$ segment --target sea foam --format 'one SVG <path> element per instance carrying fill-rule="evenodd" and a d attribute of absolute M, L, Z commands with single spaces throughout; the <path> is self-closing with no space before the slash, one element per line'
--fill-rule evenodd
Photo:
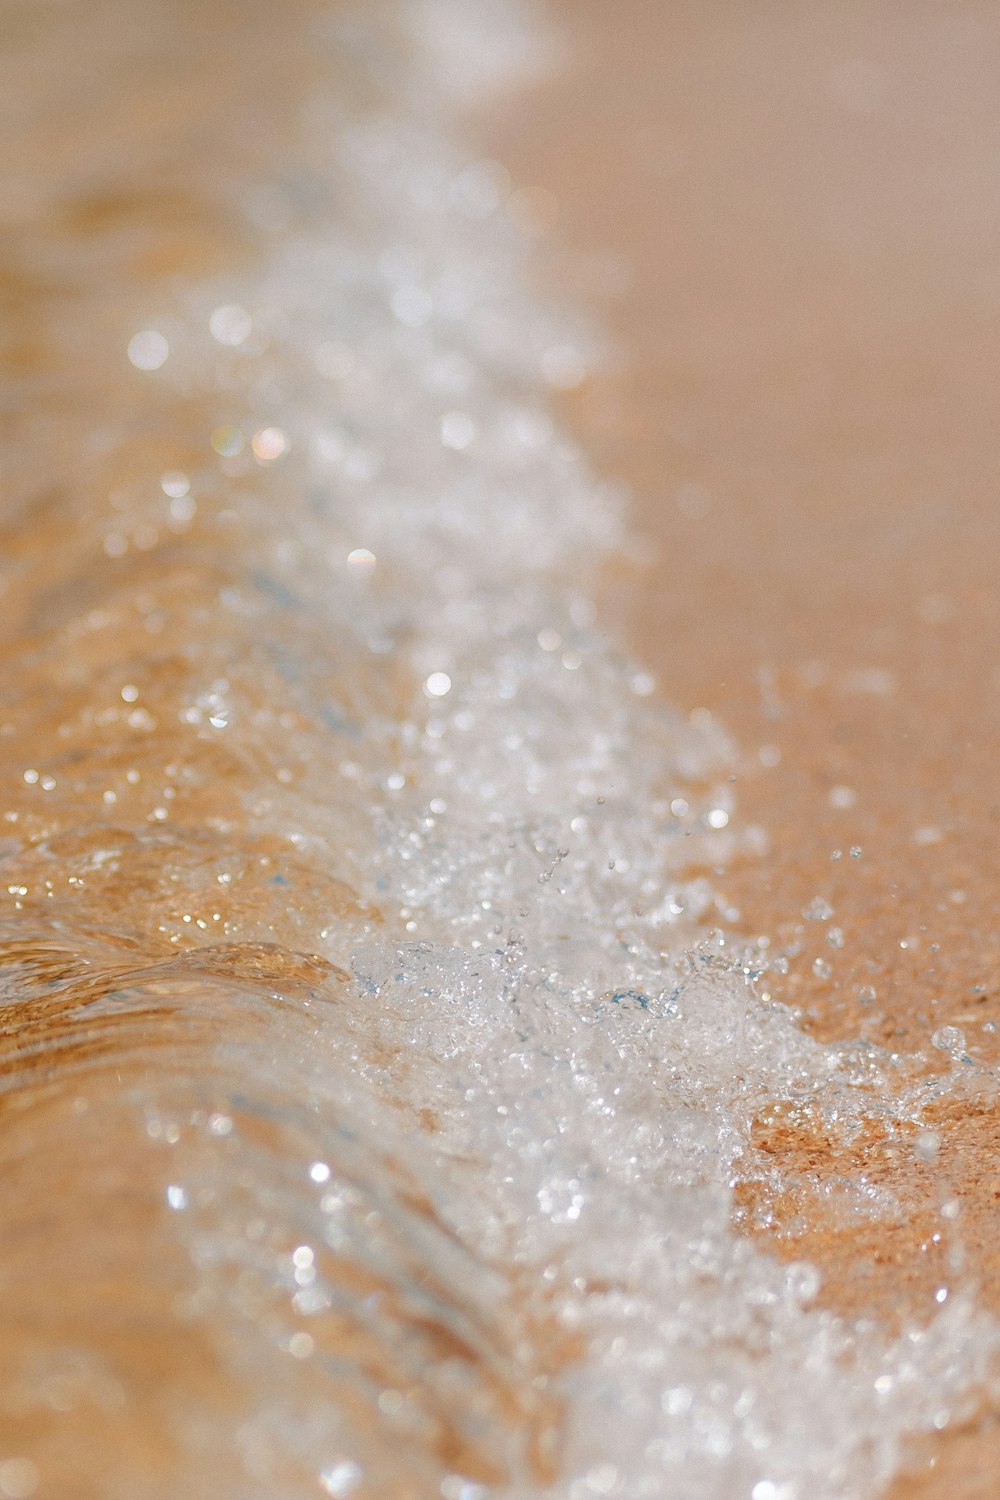
<path fill-rule="evenodd" d="M 260 266 L 180 288 L 146 313 L 127 350 L 158 401 L 195 402 L 217 416 L 198 457 L 90 528 L 109 559 L 160 556 L 141 529 L 158 527 L 227 563 L 226 579 L 196 618 L 169 781 L 183 792 L 246 771 L 230 816 L 193 831 L 158 793 L 138 829 L 66 855 L 89 884 L 156 838 L 149 909 L 176 955 L 127 972 L 106 1007 L 137 1016 L 154 1004 L 185 1019 L 171 1066 L 150 1066 L 122 1103 L 150 1157 L 177 1282 L 164 1328 L 194 1339 L 223 1373 L 224 1396 L 204 1399 L 175 1371 L 162 1420 L 180 1450 L 185 1495 L 369 1497 L 834 1500 L 878 1495 L 897 1468 L 905 1439 L 970 1411 L 995 1357 L 995 1330 L 961 1286 L 921 1324 L 896 1333 L 825 1311 L 815 1267 L 781 1263 L 734 1228 L 734 1191 L 770 1171 L 750 1139 L 754 1116 L 778 1100 L 813 1109 L 845 1131 L 870 1114 L 916 1119 L 920 1104 L 905 1061 L 869 1046 L 821 1046 L 767 990 L 767 948 L 731 933 L 708 871 L 759 848 L 731 794 L 735 750 L 714 719 L 673 709 L 607 636 L 594 603 L 601 567 L 629 542 L 626 508 L 553 415 L 552 386 L 585 377 L 601 346 L 585 319 L 540 292 L 506 172 L 466 146 L 462 112 L 487 89 L 509 89 L 560 51 L 527 6 L 407 4 L 331 11 L 316 35 L 329 80 L 310 100 L 299 160 L 261 182 L 221 187 L 265 244 Z M 158 1496 L 158 1481 L 135 1469 L 98 1493 Z M 141 648 L 123 714 L 150 713 L 141 674 Z M 92 1327 L 74 1357 L 103 1370 L 102 1331 Z M 256 882 L 256 903 L 228 913 L 227 890 Z M 877 1189 L 863 1211 L 890 1216 L 898 1207 Z"/>

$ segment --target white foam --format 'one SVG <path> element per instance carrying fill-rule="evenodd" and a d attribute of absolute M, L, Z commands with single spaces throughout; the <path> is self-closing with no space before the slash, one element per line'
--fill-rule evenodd
<path fill-rule="evenodd" d="M 873 1048 L 821 1047 L 761 992 L 762 959 L 721 931 L 716 893 L 689 870 L 723 863 L 748 838 L 726 782 L 734 751 L 717 725 L 667 708 L 605 636 L 591 600 L 597 569 L 628 537 L 620 502 L 554 420 L 546 397 L 554 351 L 598 347 L 587 327 L 534 289 L 526 245 L 504 212 L 504 178 L 463 146 L 456 105 L 539 55 L 530 31 L 505 5 L 402 5 L 413 34 L 406 46 L 368 37 L 372 75 L 397 81 L 358 100 L 317 102 L 312 176 L 267 185 L 287 225 L 262 273 L 190 292 L 162 379 L 225 391 L 259 461 L 275 469 L 245 482 L 243 561 L 265 578 L 274 609 L 303 607 L 324 625 L 337 692 L 330 744 L 316 747 L 306 788 L 276 796 L 258 826 L 350 858 L 359 890 L 386 914 L 384 927 L 335 921 L 302 939 L 350 970 L 354 1011 L 311 1014 L 275 1036 L 271 1089 L 313 1101 L 276 1165 L 236 1127 L 220 1138 L 209 1121 L 169 1202 L 221 1317 L 218 1344 L 257 1402 L 240 1431 L 249 1473 L 264 1483 L 277 1454 L 292 1454 L 307 1477 L 282 1480 L 281 1494 L 388 1494 L 412 1480 L 419 1494 L 777 1500 L 876 1496 L 895 1470 L 905 1435 L 955 1421 L 986 1376 L 996 1346 L 992 1327 L 961 1288 L 899 1338 L 816 1309 L 817 1272 L 779 1264 L 733 1230 L 733 1190 L 741 1175 L 765 1170 L 750 1146 L 749 1121 L 766 1102 L 791 1098 L 853 1127 L 866 1110 L 897 1110 L 906 1064 Z M 468 1429 L 497 1460 L 500 1479 L 453 1470 L 421 1426 L 405 1427 L 406 1386 L 440 1406 L 469 1404 Z M 345 1297 L 328 1257 L 358 1265 L 382 1289 L 350 1314 L 402 1375 L 371 1390 L 366 1362 L 322 1332 L 324 1316 Z M 488 1374 L 477 1385 L 409 1327 L 399 1333 L 402 1304 L 459 1331 Z M 326 1248 L 287 1258 L 249 1245 L 243 1225 L 252 1208 Z M 532 1462 L 525 1411 L 541 1390 L 563 1417 L 541 1420 L 548 1457 Z M 390 1154 L 435 1209 L 428 1229 L 385 1164 Z M 853 1186 L 840 1213 L 891 1213 L 891 1200 Z M 203 709 L 228 726 L 232 712 L 223 687 Z M 491 1407 L 493 1377 L 528 1395 Z M 257 1064 L 223 1045 L 234 1075 Z M 496 1308 L 519 1309 L 508 1342 Z M 426 1140 L 408 1125 L 423 1112 L 435 1122 Z M 353 1401 L 374 1415 L 370 1426 L 352 1421 Z"/>

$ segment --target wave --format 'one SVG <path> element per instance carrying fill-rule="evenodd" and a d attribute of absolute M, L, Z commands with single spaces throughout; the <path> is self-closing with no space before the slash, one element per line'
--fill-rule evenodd
<path fill-rule="evenodd" d="M 821 1046 L 766 991 L 767 950 L 731 934 L 710 872 L 756 846 L 730 795 L 735 751 L 711 717 L 674 712 L 603 631 L 593 600 L 601 568 L 629 538 L 623 504 L 552 416 L 553 389 L 583 378 L 600 345 L 583 320 L 536 290 L 518 197 L 502 167 L 463 144 L 462 111 L 486 89 L 508 89 L 559 51 L 531 10 L 471 2 L 333 8 L 15 6 L 17 66 L 63 84 L 44 106 L 21 90 L 27 158 L 5 272 L 20 310 L 4 544 L 2 1013 L 0 1079 L 7 1213 L 0 1251 L 0 1493 L 81 1497 L 568 1497 L 788 1500 L 877 1495 L 897 1469 L 904 1439 L 972 1406 L 996 1355 L 996 1330 L 961 1288 L 923 1325 L 893 1332 L 822 1309 L 815 1267 L 779 1264 L 734 1228 L 734 1195 L 774 1173 L 750 1139 L 756 1114 L 791 1100 L 849 1138 L 867 1115 L 918 1120 L 922 1083 L 907 1061 L 870 1046 Z M 113 133 L 129 85 L 141 100 L 127 145 Z"/>

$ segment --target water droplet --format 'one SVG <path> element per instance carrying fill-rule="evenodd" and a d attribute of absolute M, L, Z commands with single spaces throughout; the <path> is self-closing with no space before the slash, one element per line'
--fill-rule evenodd
<path fill-rule="evenodd" d="M 170 354 L 168 340 L 156 330 L 143 330 L 132 337 L 128 345 L 128 358 L 134 367 L 143 371 L 154 371 L 162 367 Z"/>
<path fill-rule="evenodd" d="M 936 1131 L 921 1131 L 916 1138 L 914 1146 L 915 1153 L 919 1159 L 925 1162 L 930 1162 L 936 1159 L 939 1153 L 941 1145 L 941 1137 Z"/>
<path fill-rule="evenodd" d="M 161 476 L 161 487 L 165 495 L 171 498 L 179 498 L 187 495 L 190 489 L 190 481 L 187 475 L 181 471 L 169 471 Z"/>
<path fill-rule="evenodd" d="M 842 810 L 846 810 L 854 806 L 857 800 L 857 794 L 852 788 L 842 785 L 837 785 L 830 790 L 828 799 L 832 807 Z"/>
<path fill-rule="evenodd" d="M 251 445 L 254 456 L 261 464 L 273 462 L 279 459 L 288 451 L 289 445 L 287 436 L 283 430 L 273 425 L 262 429 L 254 434 Z"/>
<path fill-rule="evenodd" d="M 939 1050 L 949 1053 L 954 1059 L 962 1055 L 966 1049 L 966 1041 L 964 1033 L 961 1028 L 951 1025 L 946 1025 L 937 1029 L 931 1036 L 932 1045 Z"/>
<path fill-rule="evenodd" d="M 247 340 L 252 330 L 252 317 L 243 307 L 233 304 L 228 304 L 215 308 L 209 320 L 209 328 L 213 338 L 222 345 L 233 347 L 239 346 Z"/>
<path fill-rule="evenodd" d="M 245 436 L 241 429 L 228 423 L 214 429 L 211 436 L 211 444 L 214 450 L 222 457 L 233 457 L 239 455 L 243 450 L 246 441 Z"/>

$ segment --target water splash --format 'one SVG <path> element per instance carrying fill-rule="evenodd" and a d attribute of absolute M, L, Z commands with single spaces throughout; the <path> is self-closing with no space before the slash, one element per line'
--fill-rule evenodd
<path fill-rule="evenodd" d="M 914 1069 L 873 1047 L 821 1047 L 761 991 L 762 952 L 724 934 L 709 871 L 753 843 L 730 799 L 731 746 L 707 715 L 687 720 L 651 696 L 648 678 L 606 641 L 591 601 L 600 565 L 628 535 L 619 502 L 550 415 L 550 386 L 597 354 L 589 329 L 536 294 L 504 171 L 463 148 L 455 115 L 499 14 L 493 6 L 401 6 L 293 14 L 319 55 L 304 132 L 269 174 L 203 172 L 196 184 L 208 223 L 232 217 L 259 248 L 253 269 L 130 280 L 119 312 L 84 283 L 60 301 L 54 275 L 37 293 L 48 377 L 63 399 L 93 373 L 74 410 L 60 494 L 38 484 L 56 415 L 41 402 L 15 430 L 23 484 L 5 554 L 10 633 L 4 671 L 3 1157 L 17 1222 L 0 1255 L 9 1336 L 0 1350 L 0 1431 L 24 1493 L 112 1496 L 525 1496 L 843 1497 L 875 1495 L 896 1469 L 902 1438 L 962 1413 L 989 1372 L 996 1336 L 964 1292 L 900 1336 L 817 1309 L 815 1268 L 781 1265 L 733 1231 L 734 1189 L 769 1172 L 750 1135 L 759 1111 L 787 1101 L 849 1137 L 869 1114 L 917 1112 Z M 136 251 L 137 223 L 100 182 L 68 210 L 59 194 L 21 236 L 76 265 L 82 214 L 100 246 Z M 548 48 L 503 8 L 509 52 L 476 77 L 478 89 Z M 896 1212 L 878 1191 L 837 1212 Z M 134 68 L 147 39 L 117 38 Z"/>

